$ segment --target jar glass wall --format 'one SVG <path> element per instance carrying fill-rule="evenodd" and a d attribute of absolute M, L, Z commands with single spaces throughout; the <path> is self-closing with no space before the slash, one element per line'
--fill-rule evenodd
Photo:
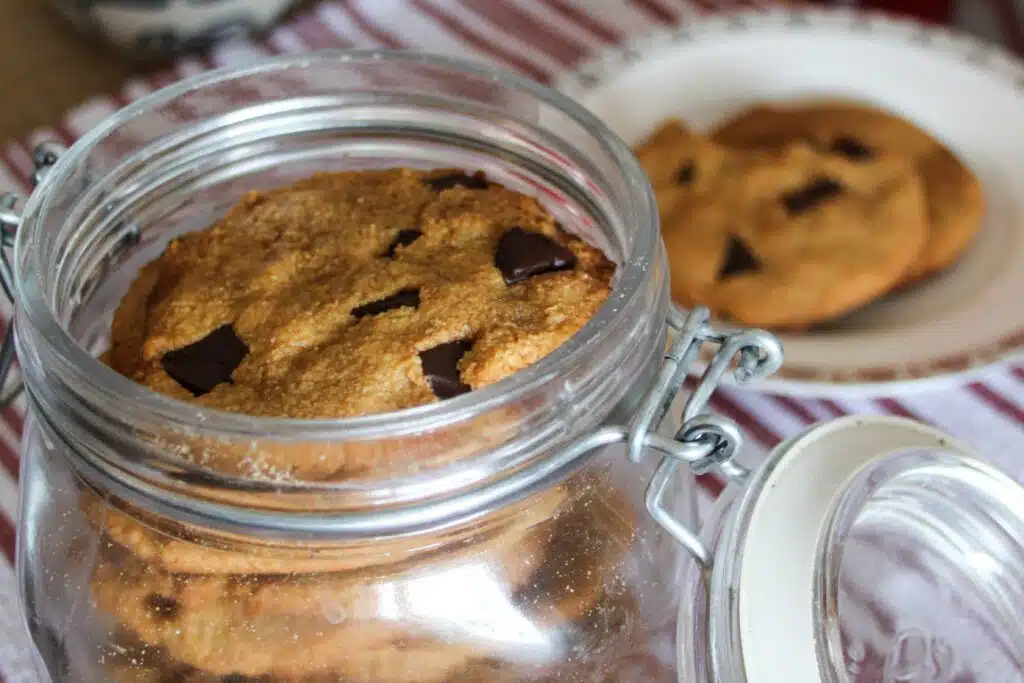
<path fill-rule="evenodd" d="M 214 73 L 155 94 L 104 123 L 62 157 L 27 203 L 16 250 L 18 350 L 32 411 L 24 447 L 23 502 L 19 571 L 29 626 L 46 670 L 53 681 L 596 681 L 671 680 L 681 549 L 644 512 L 644 492 L 656 459 L 629 465 L 618 445 L 578 458 L 559 447 L 607 421 L 626 422 L 659 366 L 666 338 L 667 285 L 652 196 L 641 172 L 623 144 L 570 100 L 516 77 L 452 61 L 386 53 L 337 53 L 279 59 L 238 71 Z M 341 420 L 256 419 L 174 402 L 118 375 L 93 358 L 104 350 L 113 312 L 135 273 L 176 235 L 206 226 L 249 190 L 283 186 L 316 171 L 396 167 L 481 169 L 494 181 L 537 197 L 564 227 L 603 249 L 619 265 L 611 297 L 593 320 L 559 350 L 506 381 L 447 401 L 393 413 Z M 692 482 L 681 473 L 670 507 L 681 520 L 693 520 Z"/>

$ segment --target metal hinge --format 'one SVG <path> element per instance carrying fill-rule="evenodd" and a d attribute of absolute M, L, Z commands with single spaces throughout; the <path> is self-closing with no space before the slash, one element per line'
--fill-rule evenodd
<path fill-rule="evenodd" d="M 698 306 L 687 313 L 673 306 L 669 314 L 668 323 L 678 336 L 668 350 L 655 381 L 643 400 L 637 414 L 629 427 L 609 426 L 580 438 L 570 446 L 574 451 L 586 451 L 618 442 L 626 442 L 628 459 L 636 464 L 653 453 L 662 455 L 662 459 L 647 487 L 645 499 L 647 510 L 656 522 L 704 566 L 711 567 L 712 556 L 697 534 L 671 513 L 663 503 L 678 467 L 684 463 L 696 474 L 704 474 L 715 470 L 732 481 L 742 482 L 749 472 L 731 459 L 742 447 L 743 435 L 738 426 L 729 419 L 704 412 L 708 401 L 727 371 L 735 365 L 734 376 L 741 383 L 771 375 L 782 365 L 782 343 L 771 333 L 760 330 L 724 330 L 711 325 L 709 310 Z M 681 427 L 673 437 L 662 436 L 658 430 L 687 377 L 701 358 L 701 352 L 707 345 L 718 346 L 684 407 Z"/>
<path fill-rule="evenodd" d="M 15 305 L 13 268 L 6 249 L 13 247 L 16 233 L 21 221 L 21 216 L 17 209 L 20 197 L 13 193 L 0 193 L 0 286 L 11 304 Z M 20 379 L 8 388 L 7 381 L 15 360 L 14 335 L 13 320 L 6 327 L 0 350 L 0 409 L 4 408 L 17 398 L 23 388 Z M 33 186 L 38 185 L 63 153 L 67 150 L 62 145 L 52 142 L 43 142 L 35 148 L 33 157 L 34 171 L 31 178 Z"/>

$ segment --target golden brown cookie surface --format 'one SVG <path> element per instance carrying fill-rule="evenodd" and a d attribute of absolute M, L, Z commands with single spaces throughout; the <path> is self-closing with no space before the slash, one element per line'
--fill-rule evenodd
<path fill-rule="evenodd" d="M 929 237 L 918 260 L 905 279 L 914 280 L 949 266 L 970 244 L 981 225 L 985 209 L 982 188 L 976 177 L 952 152 L 932 136 L 903 118 L 865 105 L 836 102 L 756 106 L 725 123 L 713 133 L 716 140 L 730 145 L 750 147 L 787 145 L 801 140 L 845 156 L 854 161 L 869 161 L 881 153 L 905 155 L 916 163 L 923 180 L 928 207 Z"/>
<path fill-rule="evenodd" d="M 639 147 L 638 154 L 659 198 L 672 197 L 662 214 L 662 228 L 671 270 L 673 296 L 683 304 L 706 303 L 715 314 L 746 325 L 780 328 L 802 328 L 835 318 L 882 295 L 901 279 L 921 253 L 927 234 L 922 184 L 912 164 L 894 155 L 880 155 L 870 160 L 853 160 L 799 143 L 772 150 L 732 150 L 689 132 L 680 122 L 666 122 L 670 137 L 661 130 Z M 687 170 L 684 178 L 666 171 L 673 166 Z"/>
<path fill-rule="evenodd" d="M 561 345 L 590 319 L 608 296 L 613 267 L 600 251 L 565 233 L 534 199 L 462 172 L 420 172 L 400 169 L 320 175 L 277 191 L 251 193 L 211 228 L 178 238 L 139 275 L 115 316 L 109 361 L 114 369 L 158 391 L 205 406 L 257 416 L 319 418 L 363 415 L 407 408 L 486 386 L 529 366 Z"/>

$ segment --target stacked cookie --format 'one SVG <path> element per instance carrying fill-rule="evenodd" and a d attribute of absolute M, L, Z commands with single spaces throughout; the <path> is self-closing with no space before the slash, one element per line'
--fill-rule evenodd
<path fill-rule="evenodd" d="M 676 119 L 665 122 L 635 150 L 656 192 L 671 272 L 673 297 L 684 305 L 705 304 L 719 317 L 746 325 L 782 329 L 804 329 L 839 318 L 901 287 L 949 267 L 969 245 L 981 222 L 985 204 L 979 182 L 950 151 L 928 134 L 900 118 L 863 106 L 850 104 L 815 104 L 786 107 L 761 105 L 723 124 L 710 136 L 697 135 Z"/>
<path fill-rule="evenodd" d="M 92 523 L 103 532 L 90 590 L 97 609 L 113 624 L 102 661 L 108 675 L 119 681 L 214 683 L 309 681 L 328 683 L 433 683 L 445 681 L 591 681 L 608 670 L 619 656 L 631 654 L 639 633 L 635 599 L 621 579 L 621 564 L 633 539 L 634 525 L 629 507 L 615 492 L 592 481 L 560 487 L 500 514 L 499 518 L 462 537 L 376 544 L 376 552 L 355 548 L 355 560 L 342 548 L 330 552 L 289 549 L 218 548 L 162 534 L 146 526 L 139 510 L 126 515 L 89 494 L 83 504 Z M 573 653 L 600 642 L 608 660 L 573 661 Z"/>

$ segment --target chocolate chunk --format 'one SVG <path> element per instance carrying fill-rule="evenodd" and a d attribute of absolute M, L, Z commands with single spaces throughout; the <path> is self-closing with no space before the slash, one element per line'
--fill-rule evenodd
<path fill-rule="evenodd" d="M 417 240 L 423 233 L 417 229 L 404 229 L 399 232 L 394 241 L 383 255 L 384 257 L 393 259 L 396 255 L 396 251 L 399 246 L 407 246 Z"/>
<path fill-rule="evenodd" d="M 209 392 L 218 384 L 231 381 L 231 375 L 249 352 L 248 347 L 236 334 L 232 326 L 228 324 L 218 328 L 199 341 L 179 349 L 166 353 L 160 361 L 167 374 L 195 396 L 200 396 Z"/>
<path fill-rule="evenodd" d="M 798 215 L 814 208 L 825 202 L 842 194 L 844 189 L 840 183 L 830 178 L 823 177 L 813 180 L 810 184 L 798 190 L 783 195 L 782 201 L 788 213 L 793 216 Z"/>
<path fill-rule="evenodd" d="M 479 171 L 471 175 L 461 172 L 425 179 L 425 183 L 433 189 L 439 192 L 456 187 L 463 187 L 469 189 L 487 189 L 489 186 L 486 176 L 483 172 Z"/>
<path fill-rule="evenodd" d="M 750 272 L 757 272 L 761 270 L 761 264 L 743 241 L 734 236 L 730 235 L 730 242 L 727 254 L 718 274 L 719 280 L 729 277 Z"/>
<path fill-rule="evenodd" d="M 543 234 L 527 231 L 519 227 L 513 227 L 504 234 L 499 242 L 495 256 L 495 265 L 501 271 L 506 284 L 510 285 L 540 274 L 572 269 L 575 265 L 576 259 L 572 251 Z"/>
<path fill-rule="evenodd" d="M 676 180 L 678 184 L 683 185 L 691 184 L 696 178 L 696 164 L 694 161 L 690 161 L 679 168 L 676 174 Z"/>
<path fill-rule="evenodd" d="M 376 315 L 384 312 L 402 307 L 407 307 L 418 308 L 420 302 L 419 289 L 403 289 L 396 293 L 385 298 L 362 305 L 353 309 L 352 314 L 355 318 L 360 318 L 370 315 Z"/>
<path fill-rule="evenodd" d="M 866 160 L 872 158 L 873 152 L 870 148 L 860 141 L 855 138 L 847 136 L 842 136 L 833 141 L 831 148 L 833 152 L 840 154 L 852 160 Z"/>
<path fill-rule="evenodd" d="M 470 341 L 463 340 L 442 344 L 419 354 L 424 374 L 434 394 L 441 399 L 447 399 L 470 391 L 471 387 L 461 382 L 458 369 L 458 362 L 473 345 Z"/>
<path fill-rule="evenodd" d="M 158 594 L 154 593 L 148 596 L 146 602 L 148 609 L 161 619 L 171 620 L 176 617 L 180 609 L 180 605 L 176 599 Z"/>

